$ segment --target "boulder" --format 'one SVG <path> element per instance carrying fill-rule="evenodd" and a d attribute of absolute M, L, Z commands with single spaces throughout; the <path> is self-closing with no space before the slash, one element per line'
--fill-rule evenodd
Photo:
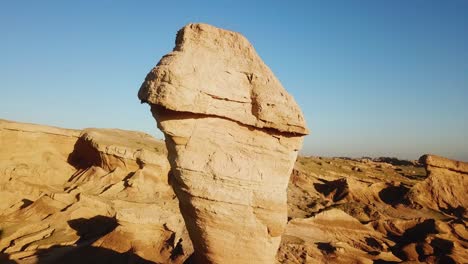
<path fill-rule="evenodd" d="M 273 263 L 287 220 L 287 188 L 290 175 L 304 136 L 308 133 L 302 113 L 293 98 L 286 91 L 271 71 L 262 61 L 246 38 L 238 33 L 221 29 L 205 24 L 190 24 L 178 31 L 175 49 L 163 58 L 147 76 L 138 94 L 141 101 L 150 104 L 152 113 L 165 136 L 173 180 L 173 187 L 179 200 L 179 205 L 195 250 L 195 259 L 201 263 Z"/>

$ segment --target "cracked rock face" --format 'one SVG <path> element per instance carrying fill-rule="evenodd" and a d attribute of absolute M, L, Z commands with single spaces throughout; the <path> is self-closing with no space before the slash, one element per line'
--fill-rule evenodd
<path fill-rule="evenodd" d="M 164 132 L 173 179 L 173 187 L 178 197 L 181 211 L 195 249 L 195 258 L 201 263 L 274 263 L 276 254 L 287 219 L 287 187 L 290 175 L 304 135 L 308 133 L 302 113 L 294 100 L 285 90 L 268 67 L 262 61 L 246 38 L 237 33 L 220 29 L 204 24 L 189 24 L 178 32 L 174 51 L 163 57 L 156 67 L 148 74 L 138 93 L 140 100 L 148 103 L 160 129 Z"/>

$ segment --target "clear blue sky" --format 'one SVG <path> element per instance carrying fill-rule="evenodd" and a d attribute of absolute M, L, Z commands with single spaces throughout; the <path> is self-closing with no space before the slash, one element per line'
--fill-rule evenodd
<path fill-rule="evenodd" d="M 140 105 L 136 94 L 147 72 L 167 53 L 173 48 L 176 31 L 189 22 L 202 22 L 243 33 L 253 44 L 260 55 L 302 107 L 312 132 L 305 140 L 302 154 L 337 156 L 394 156 L 402 158 L 417 158 L 424 153 L 433 153 L 468 161 L 468 0 L 439 1 L 238 1 L 45 1 L 0 1 L 0 118 L 73 128 L 96 127 L 109 127 L 145 131 L 162 138 L 146 105 Z"/>

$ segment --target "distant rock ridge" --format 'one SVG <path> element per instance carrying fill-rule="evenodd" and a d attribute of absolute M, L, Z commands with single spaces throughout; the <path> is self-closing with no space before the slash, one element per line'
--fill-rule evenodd
<path fill-rule="evenodd" d="M 420 162 L 424 165 L 427 171 L 428 175 L 427 179 L 415 185 L 408 194 L 409 199 L 420 205 L 452 215 L 459 217 L 468 217 L 468 196 L 467 192 L 468 188 L 468 163 L 459 161 L 452 160 L 442 157 L 434 155 L 424 155 L 420 158 Z"/>
<path fill-rule="evenodd" d="M 287 220 L 287 187 L 291 171 L 302 143 L 302 137 L 308 133 L 303 115 L 295 101 L 286 91 L 271 71 L 262 61 L 246 38 L 238 33 L 221 29 L 205 24 L 190 24 L 178 31 L 175 50 L 163 57 L 153 70 L 148 74 L 139 91 L 138 95 L 142 102 L 148 103 L 160 129 L 164 132 L 174 181 L 173 187 L 178 197 L 182 214 L 195 249 L 195 259 L 200 263 L 273 263 Z"/>
<path fill-rule="evenodd" d="M 80 130 L 72 129 L 68 129 L 50 126 L 46 126 L 42 125 L 26 123 L 15 122 L 3 119 L 0 119 L 0 129 L 12 131 L 25 132 L 37 133 L 54 135 L 74 137 L 78 138 L 81 132 Z"/>
<path fill-rule="evenodd" d="M 424 165 L 428 168 L 433 167 L 441 168 L 466 174 L 468 174 L 468 162 L 465 162 L 453 160 L 439 156 L 435 155 L 427 154 L 420 157 L 419 162 Z"/>

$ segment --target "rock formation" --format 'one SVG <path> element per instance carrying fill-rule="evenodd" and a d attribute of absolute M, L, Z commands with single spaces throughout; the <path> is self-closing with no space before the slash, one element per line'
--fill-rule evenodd
<path fill-rule="evenodd" d="M 430 155 L 421 157 L 421 163 L 397 160 L 392 158 L 364 159 L 309 157 L 299 157 L 292 174 L 288 190 L 289 220 L 276 259 L 281 263 L 411 263 L 465 263 L 468 258 L 468 234 L 466 230 L 467 218 L 463 214 L 468 195 L 461 191 L 466 190 L 466 174 L 462 173 L 467 163 L 454 161 Z M 446 210 L 452 206 L 457 210 Z"/>
<path fill-rule="evenodd" d="M 174 192 L 168 183 L 169 164 L 164 143 L 144 133 L 112 129 L 86 129 L 82 131 L 19 123 L 0 120 L 0 217 L 0 263 L 182 263 L 192 252 L 192 246 L 182 218 Z"/>
<path fill-rule="evenodd" d="M 173 186 L 179 200 L 180 208 L 196 252 L 195 258 L 201 263 L 273 263 L 287 219 L 286 187 L 304 135 L 308 133 L 301 111 L 293 99 L 284 89 L 271 71 L 262 61 L 246 38 L 237 33 L 220 29 L 204 24 L 190 24 L 178 31 L 175 49 L 163 58 L 147 76 L 139 91 L 139 99 L 151 105 L 151 110 L 160 128 L 165 135 L 174 182 Z"/>
<path fill-rule="evenodd" d="M 282 241 L 282 245 L 278 254 L 278 260 L 282 263 L 372 263 L 368 256 L 368 252 L 379 252 L 379 259 L 387 261 L 398 261 L 399 259 L 392 255 L 387 246 L 391 241 L 385 239 L 383 235 L 372 228 L 373 227 L 363 225 L 355 218 L 338 209 L 331 209 L 309 218 L 297 218 L 289 221 Z M 298 254 L 298 250 L 302 251 L 306 254 Z"/>
<path fill-rule="evenodd" d="M 192 254 L 193 250 L 174 192 L 168 182 L 169 163 L 164 142 L 153 138 L 144 133 L 114 129 L 98 129 L 72 130 L 0 120 L 0 236 L 0 263 L 10 264 L 101 263 L 182 263 Z M 288 184 L 288 220 L 276 258 L 277 262 L 290 264 L 317 263 L 466 263 L 468 258 L 468 239 L 466 211 L 466 164 L 431 155 L 421 158 L 421 165 L 414 161 L 403 161 L 390 158 L 364 159 L 312 157 L 298 157 Z M 254 233 L 250 239 L 257 241 Z"/>
<path fill-rule="evenodd" d="M 414 186 L 408 195 L 411 200 L 420 205 L 452 215 L 468 218 L 468 213 L 466 209 L 468 208 L 468 197 L 467 193 L 468 187 L 468 163 L 452 160 L 434 155 L 423 155 L 420 159 L 420 163 L 424 165 L 428 173 L 428 178 Z"/>

